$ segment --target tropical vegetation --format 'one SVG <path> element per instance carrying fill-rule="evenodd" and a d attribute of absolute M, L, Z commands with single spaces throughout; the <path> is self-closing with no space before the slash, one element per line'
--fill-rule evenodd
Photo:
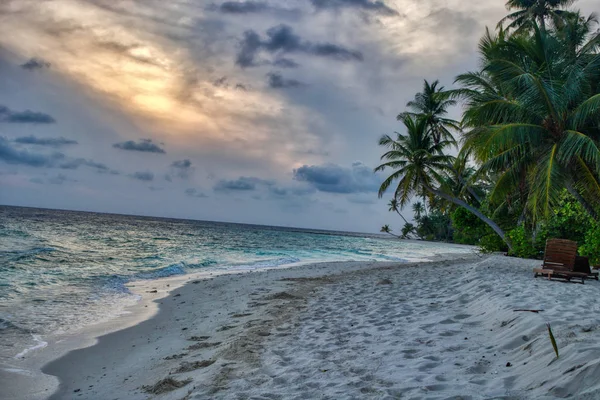
<path fill-rule="evenodd" d="M 390 210 L 398 213 L 411 204 L 415 225 L 405 220 L 401 236 L 476 244 L 489 251 L 505 250 L 514 255 L 529 257 L 539 257 L 546 239 L 552 237 L 570 238 L 580 244 L 580 253 L 591 257 L 593 262 L 600 262 L 600 57 L 600 35 L 596 15 L 584 16 L 577 10 L 567 9 L 574 1 L 562 0 L 509 0 L 506 5 L 510 13 L 498 23 L 495 30 L 487 29 L 479 44 L 479 68 L 456 76 L 454 88 L 446 89 L 437 81 L 424 83 L 423 88 L 397 117 L 403 126 L 403 133 L 383 136 L 378 142 L 385 150 L 375 171 L 391 171 L 378 190 L 380 198 L 391 190 Z M 459 121 L 447 117 L 454 112 L 462 115 Z"/>

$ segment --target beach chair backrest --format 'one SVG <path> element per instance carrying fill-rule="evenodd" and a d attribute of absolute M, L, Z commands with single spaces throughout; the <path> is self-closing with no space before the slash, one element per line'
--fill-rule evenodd
<path fill-rule="evenodd" d="M 573 270 L 575 261 L 577 254 L 577 243 L 573 241 L 564 239 L 549 239 L 546 243 L 543 266 L 543 268 L 554 269 L 563 269 L 571 271 Z"/>

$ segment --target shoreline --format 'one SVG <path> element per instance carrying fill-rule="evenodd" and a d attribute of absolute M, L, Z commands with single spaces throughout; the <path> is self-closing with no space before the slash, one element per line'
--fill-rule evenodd
<path fill-rule="evenodd" d="M 357 262 L 329 262 L 294 264 L 262 269 L 257 271 L 249 270 L 238 270 L 216 273 L 214 271 L 206 272 L 201 271 L 190 274 L 173 276 L 154 280 L 131 282 L 128 286 L 133 293 L 141 297 L 140 301 L 126 308 L 120 315 L 107 321 L 92 325 L 73 333 L 46 338 L 48 346 L 40 351 L 30 350 L 25 360 L 15 360 L 14 365 L 6 365 L 0 372 L 0 380 L 9 383 L 4 394 L 0 393 L 0 398 L 23 399 L 35 400 L 48 398 L 49 394 L 58 389 L 59 382 L 57 378 L 41 372 L 41 367 L 78 349 L 90 348 L 98 344 L 98 339 L 136 326 L 155 317 L 159 313 L 161 300 L 193 281 L 208 281 L 215 279 L 230 280 L 226 277 L 241 277 L 260 276 L 271 271 L 286 271 L 293 275 L 307 269 L 321 269 L 339 273 L 358 268 L 368 268 L 372 265 L 400 264 L 396 262 L 372 261 L 374 262 L 355 261 Z M 437 260 L 465 256 L 461 255 L 449 254 L 432 257 Z"/>
<path fill-rule="evenodd" d="M 600 394 L 600 388 L 592 377 L 600 371 L 600 340 L 593 335 L 600 326 L 600 319 L 594 316 L 600 308 L 585 301 L 599 289 L 595 281 L 580 286 L 532 278 L 530 271 L 539 262 L 498 256 L 454 255 L 427 263 L 363 262 L 318 263 L 295 267 L 217 276 L 202 280 L 192 280 L 175 289 L 165 281 L 152 281 L 158 293 L 147 293 L 144 300 L 153 302 L 158 310 L 150 318 L 98 338 L 95 343 L 63 355 L 42 367 L 43 372 L 60 377 L 60 388 L 50 399 L 158 398 L 178 400 L 184 398 L 238 399 L 249 398 L 312 398 L 321 392 L 324 398 L 419 398 L 444 399 L 459 395 L 469 399 L 498 398 L 554 398 L 577 394 L 583 400 Z M 550 321 L 562 355 L 556 360 L 544 324 Z M 545 313 L 514 313 L 517 308 L 545 308 Z"/>

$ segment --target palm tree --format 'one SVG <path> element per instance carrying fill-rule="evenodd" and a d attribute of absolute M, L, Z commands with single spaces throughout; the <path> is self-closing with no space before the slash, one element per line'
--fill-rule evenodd
<path fill-rule="evenodd" d="M 380 158 L 386 161 L 374 169 L 378 172 L 390 168 L 394 171 L 381 185 L 379 191 L 380 199 L 390 186 L 397 181 L 394 197 L 399 200 L 401 206 L 405 205 L 412 196 L 427 192 L 434 196 L 440 197 L 468 210 L 490 226 L 506 243 L 510 250 L 513 250 L 503 230 L 493 221 L 476 208 L 461 199 L 448 194 L 440 190 L 439 186 L 448 172 L 453 161 L 453 157 L 443 154 L 443 149 L 451 143 L 445 141 L 435 142 L 427 132 L 427 122 L 423 119 L 418 119 L 409 115 L 404 115 L 401 119 L 407 130 L 407 135 L 398 134 L 396 140 L 385 134 L 378 143 L 388 149 Z"/>
<path fill-rule="evenodd" d="M 422 202 L 415 202 L 412 206 L 412 208 L 415 218 L 417 221 L 421 219 L 422 215 L 425 211 L 425 209 Z"/>
<path fill-rule="evenodd" d="M 399 237 L 398 236 L 392 233 L 392 229 L 386 224 L 381 227 L 380 232 L 389 234 L 395 237 Z"/>
<path fill-rule="evenodd" d="M 416 230 L 414 225 L 410 223 L 406 223 L 403 227 L 401 233 L 402 233 L 401 238 L 406 239 L 410 239 L 410 235 L 416 233 Z"/>
<path fill-rule="evenodd" d="M 545 35 L 534 25 L 535 34 L 531 36 L 493 36 L 488 32 L 479 45 L 483 67 L 481 71 L 462 75 L 456 79 L 465 88 L 460 92 L 467 102 L 462 125 L 473 128 L 465 134 L 464 149 L 471 152 L 482 164 L 481 171 L 499 174 L 491 194 L 491 200 L 497 200 L 518 192 L 535 219 L 548 216 L 558 201 L 562 189 L 566 187 L 580 202 L 592 217 L 598 218 L 592 203 L 600 204 L 600 151 L 596 143 L 600 137 L 600 94 L 598 90 L 600 82 L 600 32 L 586 40 L 582 35 L 588 28 L 582 30 L 568 41 L 562 40 L 554 33 Z M 581 23 L 579 19 L 569 23 Z"/>
<path fill-rule="evenodd" d="M 388 206 L 389 207 L 388 211 L 392 212 L 396 212 L 404 220 L 405 224 L 408 224 L 408 222 L 405 218 L 400 212 L 400 208 L 397 200 L 395 199 L 393 199 L 389 201 Z"/>
<path fill-rule="evenodd" d="M 549 19 L 557 26 L 561 25 L 563 19 L 568 17 L 571 12 L 566 10 L 561 9 L 561 7 L 567 7 L 573 4 L 576 0 L 508 0 L 506 4 L 507 10 L 516 10 L 505 17 L 497 25 L 501 29 L 505 22 L 511 21 L 507 26 L 508 29 L 514 29 L 518 32 L 533 31 L 536 24 L 543 33 L 546 34 L 546 20 Z"/>
<path fill-rule="evenodd" d="M 456 100 L 450 97 L 449 92 L 446 92 L 443 86 L 438 88 L 439 81 L 437 80 L 430 84 L 426 79 L 423 86 L 423 91 L 416 94 L 414 100 L 407 103 L 407 107 L 412 111 L 400 113 L 396 118 L 401 121 L 405 116 L 413 116 L 425 119 L 427 125 L 428 131 L 433 137 L 435 143 L 445 140 L 454 143 L 455 141 L 450 129 L 459 130 L 458 122 L 445 117 L 448 112 L 448 108 L 456 105 Z"/>

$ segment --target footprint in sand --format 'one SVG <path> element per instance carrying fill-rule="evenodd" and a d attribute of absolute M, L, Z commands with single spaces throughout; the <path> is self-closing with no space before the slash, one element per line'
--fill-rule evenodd
<path fill-rule="evenodd" d="M 453 317 L 453 318 L 459 320 L 465 319 L 471 317 L 471 315 L 469 314 L 458 314 Z"/>

